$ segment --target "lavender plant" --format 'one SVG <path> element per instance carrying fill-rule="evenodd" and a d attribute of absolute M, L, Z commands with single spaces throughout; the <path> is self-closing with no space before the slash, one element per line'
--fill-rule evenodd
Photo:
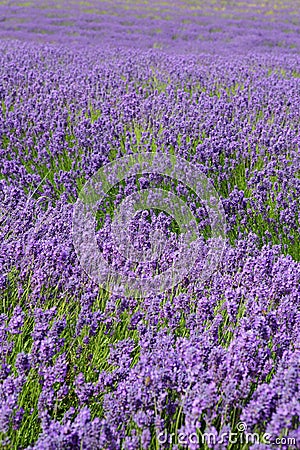
<path fill-rule="evenodd" d="M 131 2 L 54 2 L 2 3 L 0 11 L 0 435 L 2 449 L 87 449 L 112 450 L 173 449 L 300 449 L 300 332 L 300 269 L 299 236 L 300 160 L 299 156 L 300 70 L 298 1 L 234 5 L 230 2 L 157 2 L 138 4 Z M 95 242 L 108 264 L 128 281 L 123 291 L 111 290 L 89 277 L 77 256 L 72 231 L 75 205 L 86 183 L 107 165 L 126 157 L 151 154 L 184 160 L 210 180 L 221 200 L 227 241 L 216 269 L 206 278 L 201 275 L 213 232 L 204 200 L 192 188 L 169 174 L 133 173 L 115 183 L 105 193 L 95 213 Z M 163 190 L 186 204 L 200 232 L 204 259 L 199 257 L 175 286 L 147 296 L 123 295 L 133 277 L 147 278 L 165 273 L 174 263 L 181 230 L 169 211 L 163 211 L 153 203 L 126 221 L 126 238 L 136 255 L 148 255 L 155 232 L 162 238 L 161 253 L 134 263 L 121 253 L 114 220 L 125 199 L 133 199 L 147 189 Z"/>

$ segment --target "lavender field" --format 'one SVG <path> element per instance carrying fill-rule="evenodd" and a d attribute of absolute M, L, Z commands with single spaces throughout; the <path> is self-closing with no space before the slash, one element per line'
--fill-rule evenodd
<path fill-rule="evenodd" d="M 300 449 L 300 0 L 167 0 L 72 1 L 68 0 L 0 0 L 0 448 L 6 450 L 182 450 L 235 450 Z M 183 229 L 194 223 L 198 237 L 182 247 Z M 147 164 L 149 155 L 167 164 L 171 169 L 152 171 Z M 180 256 L 181 247 L 187 249 L 190 259 Z M 125 161 L 137 162 L 127 171 Z M 93 217 L 93 232 L 86 217 Z M 99 268 L 101 253 L 105 270 Z M 100 197 L 99 186 L 106 192 Z"/>

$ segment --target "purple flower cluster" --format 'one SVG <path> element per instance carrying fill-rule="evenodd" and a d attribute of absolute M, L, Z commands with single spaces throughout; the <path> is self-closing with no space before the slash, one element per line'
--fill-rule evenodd
<path fill-rule="evenodd" d="M 95 2 L 71 2 L 67 0 L 61 1 L 59 5 L 52 1 L 37 0 L 33 3 L 14 0 L 2 5 L 0 13 L 1 26 L 0 37 L 4 39 L 17 39 L 43 42 L 70 43 L 79 47 L 96 46 L 101 42 L 110 47 L 119 46 L 140 49 L 158 48 L 174 53 L 187 52 L 199 53 L 199 49 L 219 54 L 238 53 L 255 47 L 264 53 L 275 52 L 299 52 L 299 22 L 297 17 L 299 9 L 299 0 L 285 0 L 281 2 L 241 2 L 237 5 L 228 1 L 216 2 L 211 0 L 190 2 L 186 0 L 162 1 L 158 0 L 152 3 L 138 2 L 121 0 L 117 2 L 105 0 L 99 4 Z"/>
<path fill-rule="evenodd" d="M 0 9 L 0 444 L 0 448 L 114 450 L 181 449 L 177 434 L 202 438 L 209 433 L 216 437 L 235 431 L 240 420 L 262 440 L 246 448 L 258 449 L 276 448 L 275 438 L 283 438 L 280 449 L 300 449 L 300 224 L 299 220 L 300 202 L 300 74 L 298 2 L 241 3 L 239 9 L 229 2 L 157 2 L 138 4 L 121 2 L 62 2 L 60 6 L 52 2 L 11 2 Z M 210 179 L 219 193 L 226 217 L 227 242 L 220 263 L 210 278 L 199 281 L 204 259 L 200 257 L 178 286 L 160 294 L 141 298 L 112 294 L 99 287 L 83 270 L 76 255 L 72 234 L 73 206 L 86 181 L 107 163 L 123 156 L 143 152 L 176 155 L 187 160 Z M 133 217 L 128 226 L 128 238 L 138 254 L 149 250 L 152 232 L 160 232 L 164 239 L 163 252 L 156 260 L 128 262 L 118 246 L 111 219 L 124 198 L 143 189 L 163 187 L 184 200 L 196 218 L 203 237 L 201 247 L 205 256 L 210 238 L 210 224 L 205 204 L 189 187 L 168 177 L 151 173 L 132 177 L 114 185 L 97 211 L 96 243 L 110 265 L 125 276 L 149 278 L 168 269 L 177 258 L 178 230 L 169 214 L 152 208 Z M 202 448 L 225 448 L 223 444 L 205 442 Z M 272 437 L 270 444 L 262 441 L 265 432 Z M 189 442 L 188 449 L 197 450 L 200 444 Z M 161 432 L 167 437 L 163 444 L 157 439 Z"/>

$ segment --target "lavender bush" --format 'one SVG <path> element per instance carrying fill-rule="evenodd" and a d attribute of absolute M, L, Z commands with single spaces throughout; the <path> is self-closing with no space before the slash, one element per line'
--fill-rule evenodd
<path fill-rule="evenodd" d="M 157 449 L 300 449 L 300 219 L 300 47 L 299 2 L 191 2 L 55 2 L 1 2 L 0 14 L 0 436 L 2 449 L 152 450 Z M 198 258 L 179 283 L 160 293 L 146 296 L 130 296 L 105 289 L 86 274 L 75 252 L 72 227 L 75 204 L 87 181 L 106 165 L 124 156 L 150 153 L 184 159 L 210 180 L 219 196 L 225 216 L 226 243 L 217 267 L 209 277 L 201 278 L 203 259 Z M 114 184 L 99 204 L 95 215 L 97 244 L 107 262 L 127 278 L 164 273 L 175 262 L 180 228 L 169 213 L 153 206 L 135 215 L 128 225 L 128 238 L 137 254 L 144 254 L 149 250 L 153 233 L 161 233 L 163 249 L 159 257 L 134 264 L 123 256 L 116 244 L 115 214 L 124 199 L 143 190 L 162 188 L 184 201 L 195 218 L 201 234 L 201 248 L 206 258 L 213 231 L 205 203 L 190 187 L 166 174 L 135 174 Z"/>

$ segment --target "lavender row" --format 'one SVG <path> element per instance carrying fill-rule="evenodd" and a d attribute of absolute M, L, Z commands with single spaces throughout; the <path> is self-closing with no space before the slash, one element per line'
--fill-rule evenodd
<path fill-rule="evenodd" d="M 195 53 L 206 51 L 217 54 L 229 54 L 251 51 L 254 47 L 258 52 L 268 53 L 299 52 L 299 21 L 298 17 L 299 1 L 269 2 L 241 2 L 236 5 L 231 2 L 191 2 L 185 1 L 140 3 L 124 1 L 113 2 L 105 1 L 98 4 L 94 2 L 76 2 L 64 1 L 59 3 L 48 1 L 40 1 L 22 2 L 12 1 L 1 5 L 0 16 L 1 29 L 0 34 L 1 39 L 15 39 L 76 45 L 80 47 L 94 46 L 124 46 L 138 49 L 156 48 L 166 50 L 176 54 L 187 51 Z"/>
<path fill-rule="evenodd" d="M 280 449 L 300 448 L 299 352 L 300 348 L 299 319 L 300 278 L 299 253 L 299 95 L 300 59 L 294 49 L 278 48 L 270 54 L 258 51 L 227 57 L 182 52 L 189 47 L 178 47 L 175 54 L 143 49 L 152 45 L 151 38 L 141 42 L 139 50 L 109 46 L 107 37 L 101 44 L 88 49 L 84 35 L 78 42 L 84 47 L 7 41 L 0 42 L 0 209 L 0 439 L 2 448 L 53 449 L 126 449 L 183 448 L 171 436 L 214 436 L 214 445 L 206 441 L 202 448 L 238 448 L 234 443 L 220 441 L 222 435 L 236 432 L 240 423 L 246 424 L 247 432 L 258 434 L 260 443 L 247 446 L 255 450 L 275 448 L 275 444 L 263 442 L 263 434 L 268 433 L 273 439 L 283 438 Z M 106 163 L 128 154 L 150 151 L 184 157 L 213 181 L 225 210 L 228 241 L 217 271 L 207 281 L 196 283 L 203 266 L 199 259 L 188 275 L 172 291 L 142 299 L 110 295 L 93 282 L 82 269 L 76 256 L 72 236 L 72 216 L 75 202 L 84 183 Z M 143 188 L 165 185 L 184 199 L 206 230 L 207 220 L 200 198 L 180 183 L 174 186 L 167 177 L 146 176 L 119 182 L 101 209 L 97 231 L 97 243 L 111 265 L 128 276 L 133 270 L 116 249 L 111 221 L 115 210 L 123 198 Z M 150 211 L 150 217 L 142 213 L 131 223 L 130 231 L 140 251 L 147 246 L 152 229 L 163 231 L 166 241 L 165 251 L 158 266 L 149 262 L 134 268 L 135 273 L 151 277 L 156 270 L 164 271 L 172 262 L 176 253 L 176 233 L 167 214 Z M 174 7 L 165 11 L 178 24 L 178 13 Z M 291 20 L 293 10 L 279 13 L 282 20 Z M 28 6 L 14 6 L 18 13 L 28 14 Z M 221 51 L 220 42 L 214 39 L 212 49 Z M 189 442 L 188 448 L 198 450 L 199 443 Z M 170 48 L 173 40 L 171 34 L 164 37 Z M 264 47 L 265 32 L 258 45 Z M 226 40 L 226 33 L 220 32 L 220 40 Z M 63 25 L 60 42 L 65 42 Z M 189 33 L 186 41 L 194 48 Z M 209 231 L 202 248 L 209 243 Z M 106 11 L 111 12 L 115 8 L 105 5 Z M 91 39 L 95 45 L 97 32 Z M 110 33 L 116 37 L 116 27 Z"/>

